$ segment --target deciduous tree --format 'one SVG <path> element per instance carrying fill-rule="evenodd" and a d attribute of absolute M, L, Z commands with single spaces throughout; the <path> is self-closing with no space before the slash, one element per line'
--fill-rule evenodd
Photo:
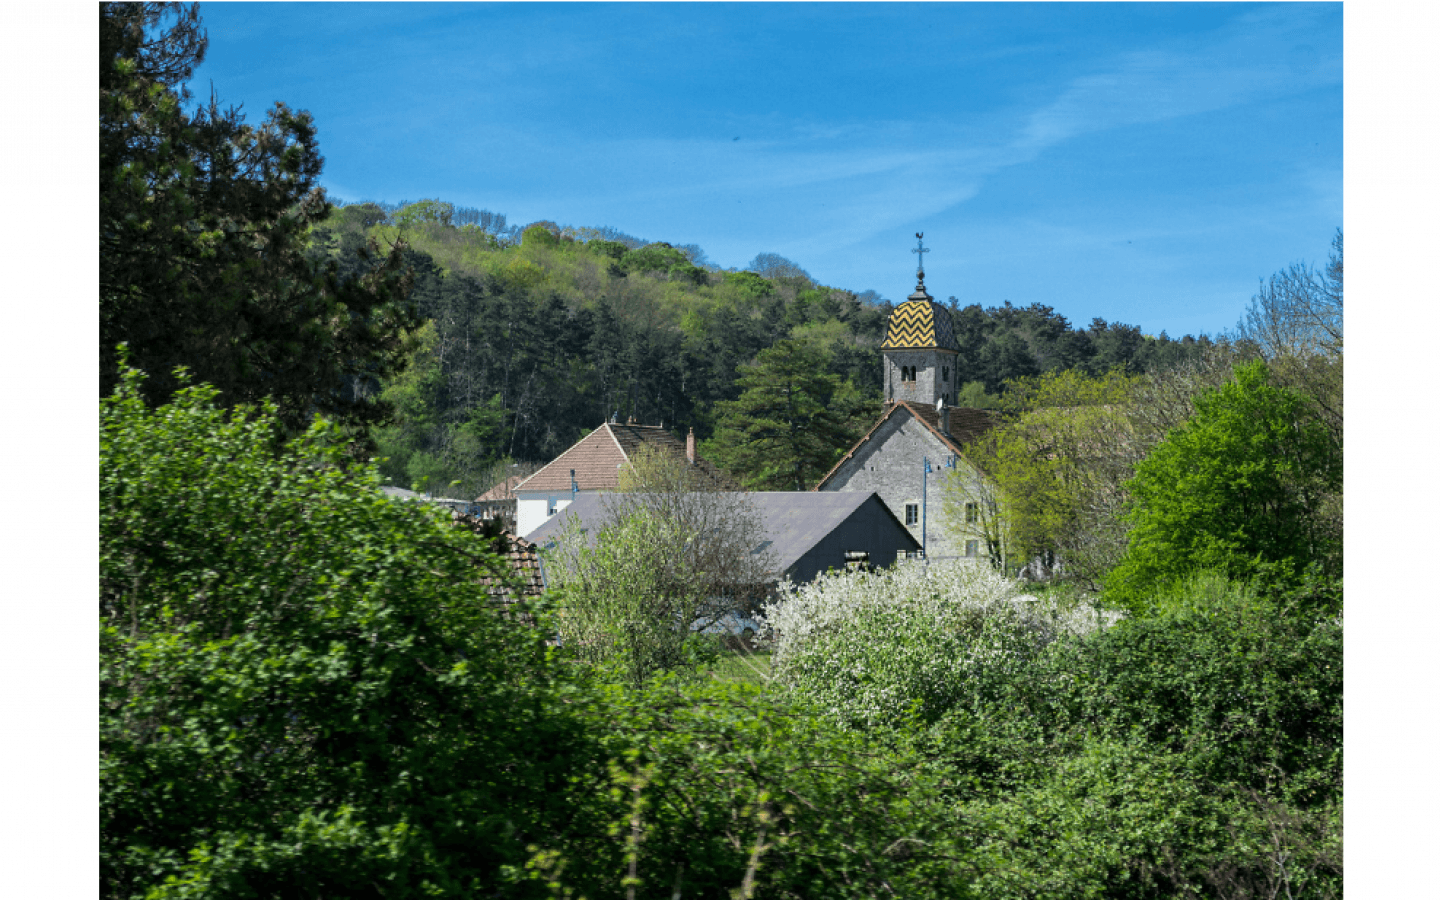
<path fill-rule="evenodd" d="M 1293 578 L 1314 563 L 1329 577 L 1341 572 L 1341 535 L 1323 506 L 1341 489 L 1342 460 L 1312 404 L 1302 395 L 1273 383 L 1267 366 L 1259 361 L 1237 367 L 1231 382 L 1195 398 L 1196 416 L 1162 440 L 1135 469 L 1135 476 L 1127 484 L 1134 503 L 1127 517 L 1132 525 L 1126 557 L 1105 580 L 1106 599 L 1142 612 L 1156 593 L 1196 570 L 1214 569 L 1235 577 Z"/>
<path fill-rule="evenodd" d="M 1132 425 L 1130 407 L 1139 378 L 1115 372 L 1096 378 L 1073 369 L 1013 381 L 1003 399 L 1006 422 L 974 442 L 967 455 L 984 474 L 977 485 L 973 479 L 948 482 L 944 510 L 953 527 L 976 531 L 988 544 L 992 561 L 1020 564 L 1037 557 L 1062 560 L 1067 574 L 1093 584 L 1117 562 L 1124 550 L 1123 483 L 1147 446 Z M 966 509 L 967 502 L 977 505 L 973 512 Z"/>
<path fill-rule="evenodd" d="M 604 498 L 604 521 L 590 523 L 591 536 L 574 520 L 545 556 L 553 584 L 563 591 L 561 631 L 567 644 L 591 663 L 612 667 L 625 682 L 638 685 L 659 672 L 691 668 L 697 661 L 695 631 L 717 626 L 728 613 L 751 614 L 775 577 L 773 555 L 766 549 L 763 523 L 747 496 L 680 457 L 641 447 L 621 472 L 620 491 Z"/>
<path fill-rule="evenodd" d="M 512 892 L 535 842 L 559 842 L 574 810 L 558 800 L 586 760 L 585 727 L 562 700 L 565 683 L 543 642 L 547 632 L 519 625 L 500 608 L 486 578 L 507 579 L 505 566 L 476 535 L 450 526 L 448 511 L 385 498 L 372 468 L 345 464 L 338 433 L 322 421 L 287 443 L 271 406 L 252 415 L 218 409 L 216 390 L 198 385 L 153 410 L 141 400 L 141 375 L 131 369 L 101 412 L 99 602 L 99 825 L 101 895 L 120 898 L 295 896 L 476 896 Z"/>

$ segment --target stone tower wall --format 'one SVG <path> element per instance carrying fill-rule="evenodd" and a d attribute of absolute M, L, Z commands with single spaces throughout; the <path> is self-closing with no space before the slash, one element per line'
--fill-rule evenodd
<path fill-rule="evenodd" d="M 886 400 L 916 402 L 933 405 L 942 397 L 948 405 L 955 405 L 958 388 L 956 381 L 958 353 L 934 348 L 913 350 L 884 350 L 884 396 Z M 917 379 L 913 382 L 901 381 L 901 366 L 915 366 Z"/>

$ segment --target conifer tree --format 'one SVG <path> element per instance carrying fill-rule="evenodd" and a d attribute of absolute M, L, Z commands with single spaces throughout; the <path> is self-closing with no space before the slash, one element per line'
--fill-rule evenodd
<path fill-rule="evenodd" d="M 751 490 L 808 490 L 856 439 L 863 403 L 853 387 L 829 373 L 824 351 L 787 338 L 759 354 L 753 364 L 739 367 L 740 398 L 720 404 L 717 432 L 706 452 Z"/>
<path fill-rule="evenodd" d="M 181 364 L 220 390 L 223 404 L 233 405 L 273 398 L 282 421 L 295 428 L 320 411 L 336 421 L 361 424 L 384 418 L 385 408 L 369 398 L 378 391 L 378 380 L 404 361 L 403 330 L 418 324 L 402 302 L 408 291 L 398 248 L 383 256 L 373 242 L 361 251 L 365 263 L 357 277 L 341 278 L 335 260 L 306 254 L 309 229 L 333 209 L 316 183 L 323 163 L 310 114 L 276 103 L 259 126 L 247 124 L 237 108 L 222 108 L 214 96 L 194 109 L 185 83 L 203 59 L 208 39 L 194 5 L 105 3 L 100 5 L 100 394 L 108 394 L 117 382 L 116 345 L 127 343 L 130 363 L 152 374 L 145 391 L 152 401 L 168 396 L 175 386 L 171 371 Z"/>

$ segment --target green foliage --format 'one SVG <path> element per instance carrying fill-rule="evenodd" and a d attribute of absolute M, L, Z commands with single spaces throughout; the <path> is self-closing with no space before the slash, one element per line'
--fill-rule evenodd
<path fill-rule="evenodd" d="M 505 409 L 502 396 L 497 394 L 464 410 L 464 419 L 443 418 L 454 381 L 440 348 L 437 327 L 432 319 L 410 336 L 414 347 L 409 366 L 387 383 L 380 397 L 395 410 L 395 423 L 374 430 L 380 471 L 391 483 L 425 492 L 474 497 L 493 486 L 495 468 L 506 459 L 502 454 L 514 415 Z"/>
<path fill-rule="evenodd" d="M 453 225 L 455 210 L 453 204 L 435 199 L 426 199 L 405 206 L 395 212 L 391 217 L 391 223 L 402 228 L 411 227 L 424 224 Z"/>
<path fill-rule="evenodd" d="M 965 814 L 994 825 L 976 850 L 990 861 L 977 886 L 981 897 L 1111 897 L 1248 896 L 1292 891 L 1291 897 L 1340 895 L 1339 819 L 1343 764 L 1343 646 L 1340 620 L 1291 604 L 1268 601 L 1246 586 L 1203 579 L 1191 583 L 1198 596 L 1176 602 L 1160 615 L 1057 641 L 1013 671 L 992 695 L 953 707 L 937 724 L 914 736 L 914 746 L 950 773 L 951 793 Z"/>
<path fill-rule="evenodd" d="M 585 733 L 564 702 L 573 692 L 549 659 L 541 630 L 517 626 L 497 609 L 480 576 L 503 574 L 503 566 L 474 535 L 449 526 L 445 513 L 384 498 L 369 467 L 346 466 L 334 428 L 321 423 L 286 443 L 272 410 L 225 414 L 208 386 L 186 387 L 170 403 L 151 410 L 141 400 L 141 376 L 132 369 L 102 406 L 100 525 L 100 828 L 102 893 L 111 897 L 374 896 L 476 895 L 497 892 L 529 858 L 528 844 L 553 831 L 564 787 L 588 755 Z"/>
<path fill-rule="evenodd" d="M 740 370 L 739 385 L 744 391 L 736 401 L 720 404 L 719 428 L 707 451 L 723 467 L 738 476 L 747 489 L 802 491 L 816 482 L 858 437 L 864 402 L 852 388 L 845 391 L 837 378 L 826 373 L 826 356 L 820 349 L 792 340 L 781 340 Z"/>
<path fill-rule="evenodd" d="M 629 252 L 629 248 L 624 243 L 596 238 L 586 242 L 585 247 L 592 252 L 597 252 L 618 262 Z"/>
<path fill-rule="evenodd" d="M 705 477 L 680 459 L 641 448 L 621 475 L 620 492 L 605 497 L 603 522 L 588 521 L 594 535 L 587 534 L 578 519 L 571 519 L 553 545 L 544 550 L 551 585 L 561 593 L 559 627 L 564 643 L 579 658 L 602 669 L 613 680 L 638 686 L 662 671 L 694 674 L 717 659 L 718 635 L 698 634 L 732 611 L 748 612 L 764 589 L 775 563 L 771 555 L 754 551 L 764 536 L 761 520 L 747 498 Z"/>
<path fill-rule="evenodd" d="M 336 207 L 332 212 L 332 217 L 335 223 L 348 230 L 352 230 L 361 232 L 370 227 L 387 221 L 389 214 L 377 204 L 371 203 L 362 203 Z"/>
<path fill-rule="evenodd" d="M 522 244 L 532 247 L 544 247 L 551 248 L 559 246 L 560 238 L 556 230 L 549 227 L 544 223 L 536 223 L 524 229 L 522 233 Z"/>
<path fill-rule="evenodd" d="M 1225 810 L 1204 794 L 1173 757 L 1155 754 L 1132 744 L 1099 739 L 1082 743 L 1073 753 L 1057 758 L 1046 778 L 1023 784 L 1007 796 L 970 804 L 970 814 L 998 823 L 980 850 L 995 854 L 997 863 L 982 875 L 977 893 L 986 897 L 1123 898 L 1191 896 L 1204 884 L 1189 871 L 1172 878 L 1163 868 L 1168 854 L 1209 855 L 1223 847 Z"/>
<path fill-rule="evenodd" d="M 767 279 L 753 272 L 746 271 L 727 272 L 724 277 L 726 283 L 737 287 L 754 297 L 765 297 L 774 293 L 774 285 Z"/>
<path fill-rule="evenodd" d="M 979 381 L 972 381 L 964 384 L 957 393 L 955 406 L 964 408 L 993 409 L 999 407 L 999 397 L 986 392 L 984 383 Z"/>
<path fill-rule="evenodd" d="M 317 410 L 345 424 L 363 425 L 384 420 L 387 410 L 372 397 L 376 380 L 397 371 L 404 357 L 403 330 L 413 326 L 398 249 L 383 255 L 372 241 L 352 246 L 344 273 L 337 258 L 310 252 L 310 233 L 332 210 L 317 182 L 322 162 L 311 117 L 277 103 L 259 126 L 247 124 L 236 109 L 221 109 L 215 101 L 187 114 L 183 85 L 203 57 L 205 41 L 194 6 L 104 3 L 100 5 L 100 235 L 99 343 L 102 397 L 115 386 L 115 346 L 126 343 L 131 362 L 156 374 L 145 390 L 155 403 L 175 389 L 169 373 L 181 364 L 218 389 L 229 407 L 270 397 L 287 426 L 301 431 Z"/>
<path fill-rule="evenodd" d="M 1340 489 L 1343 462 L 1324 425 L 1317 420 L 1304 397 L 1271 383 L 1265 363 L 1257 362 L 1237 367 L 1233 381 L 1195 399 L 1195 417 L 1161 442 L 1137 467 L 1128 487 L 1135 501 L 1129 517 L 1133 526 L 1126 557 L 1105 581 L 1106 599 L 1141 615 L 1150 608 L 1157 593 L 1189 573 L 1202 569 L 1217 569 L 1236 579 L 1260 576 L 1292 584 L 1311 564 L 1338 578 L 1341 564 L 1341 537 L 1319 513 L 1327 497 Z"/>
<path fill-rule="evenodd" d="M 102 408 L 100 601 L 101 865 L 106 896 L 654 896 L 1019 897 L 1338 896 L 1341 884 L 1343 625 L 1326 607 L 1323 581 L 1282 599 L 1205 574 L 1176 585 L 1151 616 L 1098 630 L 1090 613 L 1004 599 L 1013 588 L 985 567 L 913 567 L 888 575 L 833 575 L 778 616 L 774 674 L 787 691 L 661 677 L 597 694 L 545 645 L 546 629 L 523 627 L 495 607 L 481 578 L 499 571 L 484 542 L 423 506 L 386 500 L 370 467 L 346 465 L 335 429 L 322 423 L 289 442 L 269 411 L 223 413 L 210 387 L 190 387 L 156 410 L 140 400 L 140 374 L 130 371 Z"/>
<path fill-rule="evenodd" d="M 1012 381 L 1001 405 L 1007 420 L 970 446 L 968 456 L 987 476 L 989 482 L 980 492 L 993 496 L 970 499 L 975 487 L 969 483 L 951 484 L 946 502 L 952 521 L 961 511 L 958 503 L 994 501 L 991 517 L 1003 522 L 1003 539 L 1013 560 L 1060 557 L 1069 576 L 1093 582 L 1115 565 L 1125 541 L 1118 519 L 1123 494 L 1120 485 L 1131 474 L 1136 440 L 1128 412 L 1139 378 L 1113 371 L 1097 377 L 1070 368 Z"/>
<path fill-rule="evenodd" d="M 749 686 L 717 684 L 679 686 L 663 679 L 637 692 L 616 692 L 606 724 L 626 749 L 613 766 L 602 807 L 612 829 L 569 853 L 538 852 L 532 870 L 560 896 L 708 897 L 967 898 L 976 861 L 968 851 L 970 832 L 939 802 L 941 778 L 912 753 L 878 754 L 856 735 L 841 733 L 803 708 L 781 703 Z"/>
<path fill-rule="evenodd" d="M 693 671 L 701 660 L 696 657 L 698 637 L 688 627 L 699 616 L 704 598 L 694 591 L 695 585 L 674 568 L 685 537 L 675 534 L 670 521 L 637 510 L 637 514 L 615 517 L 598 530 L 592 545 L 575 520 L 559 541 L 565 546 L 565 556 L 547 552 L 547 566 L 562 596 L 559 626 L 564 644 L 579 658 L 608 672 L 615 679 L 636 686 L 663 671 Z"/>
<path fill-rule="evenodd" d="M 641 248 L 625 252 L 619 261 L 620 270 L 627 273 L 658 273 L 666 276 L 687 279 L 696 284 L 707 284 L 707 275 L 704 270 L 693 265 L 689 257 L 682 251 L 664 243 L 648 244 Z"/>
<path fill-rule="evenodd" d="M 570 227 L 547 221 L 532 223 L 523 237 L 498 214 L 430 200 L 401 205 L 370 203 L 341 208 L 312 231 L 315 253 L 335 260 L 344 276 L 362 274 L 358 253 L 368 240 L 408 243 L 403 262 L 415 272 L 413 298 L 421 315 L 434 322 L 439 337 L 434 348 L 446 385 L 430 399 L 435 408 L 420 420 L 398 422 L 402 429 L 427 433 L 382 440 L 387 449 L 411 445 L 439 462 L 442 480 L 470 481 L 455 466 L 448 427 L 466 421 L 473 407 L 497 397 L 504 426 L 491 429 L 482 456 L 551 460 L 574 440 L 573 428 L 592 427 L 612 417 L 695 429 L 700 441 L 713 440 L 722 403 L 736 401 L 744 388 L 736 380 L 737 368 L 786 337 L 811 345 L 824 356 L 823 370 L 870 403 L 883 382 L 879 347 L 892 307 L 871 290 L 860 294 L 814 283 L 796 264 L 768 253 L 763 272 L 722 272 L 703 264 L 704 253 L 694 246 L 642 241 L 611 228 Z M 1171 358 L 1146 354 L 1153 343 L 1185 356 L 1197 353 L 1203 342 L 1146 341 L 1131 326 L 1103 325 L 1104 331 L 1077 330 L 1046 306 L 1005 307 L 954 309 L 962 344 L 961 379 L 979 385 L 971 405 L 993 406 L 1008 378 L 1072 367 L 1103 372 L 1102 358 L 1133 372 Z M 877 410 L 861 407 L 859 416 L 868 427 Z M 398 450 L 394 470 L 410 468 Z M 1120 339 L 1134 331 L 1134 347 Z"/>
<path fill-rule="evenodd" d="M 1209 783 L 1234 785 L 1308 805 L 1328 799 L 1339 784 L 1342 731 L 1343 655 L 1341 621 L 1258 596 L 1254 589 L 1233 587 L 1153 619 L 1127 621 L 1110 634 L 1064 645 L 1017 690 L 1027 694 L 1030 710 L 1058 728 L 1076 725 L 1119 738 L 1136 739 L 1171 753 L 1183 753 L 1192 772 Z M 1057 693 L 1053 681 L 1065 671 L 1086 676 Z"/>

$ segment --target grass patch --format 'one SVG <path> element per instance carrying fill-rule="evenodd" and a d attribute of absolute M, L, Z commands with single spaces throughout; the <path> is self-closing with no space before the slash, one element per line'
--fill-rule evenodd
<path fill-rule="evenodd" d="M 771 651 L 767 649 L 758 651 L 738 650 L 726 650 L 711 668 L 711 676 L 722 681 L 749 683 L 762 686 L 768 683 L 771 669 Z"/>

